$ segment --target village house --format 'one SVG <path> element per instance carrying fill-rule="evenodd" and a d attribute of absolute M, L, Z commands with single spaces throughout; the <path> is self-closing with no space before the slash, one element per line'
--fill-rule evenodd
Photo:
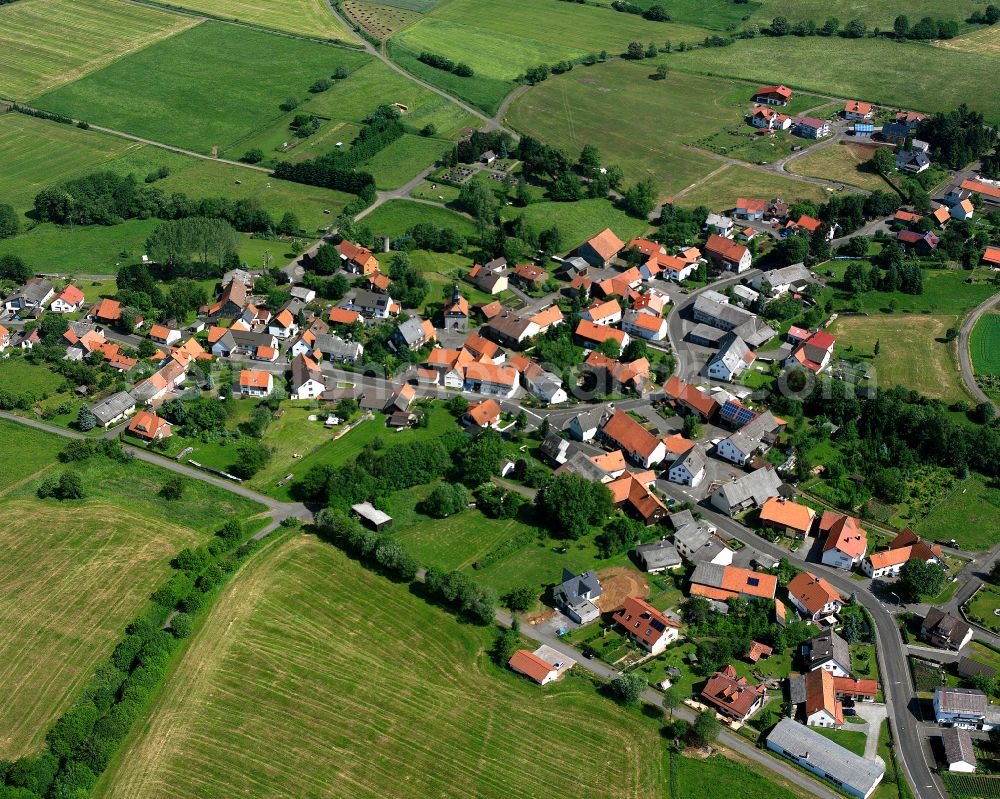
<path fill-rule="evenodd" d="M 56 313 L 74 313 L 80 310 L 85 300 L 83 292 L 73 284 L 68 284 L 52 301 L 49 307 L 50 311 Z"/>
<path fill-rule="evenodd" d="M 940 237 L 930 231 L 922 232 L 907 230 L 897 233 L 897 241 L 904 250 L 911 250 L 919 255 L 926 256 L 933 254 L 936 250 L 940 242 Z"/>
<path fill-rule="evenodd" d="M 733 516 L 745 510 L 762 505 L 768 498 L 776 496 L 782 483 L 780 478 L 772 468 L 763 466 L 755 471 L 724 484 L 711 495 L 711 504 L 719 511 L 729 516 Z"/>
<path fill-rule="evenodd" d="M 595 349 L 607 340 L 614 340 L 621 350 L 627 345 L 630 338 L 628 334 L 622 330 L 596 324 L 585 319 L 580 319 L 574 334 L 579 344 L 588 349 Z"/>
<path fill-rule="evenodd" d="M 533 652 L 525 649 L 517 650 L 508 662 L 510 668 L 543 686 L 557 679 L 564 673 L 575 665 L 575 661 L 562 653 L 546 645 L 542 645 Z"/>
<path fill-rule="evenodd" d="M 837 699 L 834 684 L 835 679 L 827 670 L 819 669 L 793 679 L 798 679 L 802 681 L 804 690 L 804 712 L 805 722 L 807 726 L 830 728 L 840 727 L 844 724 L 843 707 L 842 701 Z"/>
<path fill-rule="evenodd" d="M 626 412 L 618 410 L 605 423 L 597 435 L 601 440 L 625 452 L 627 456 L 647 469 L 663 461 L 667 451 L 663 442 L 637 422 Z"/>
<path fill-rule="evenodd" d="M 475 362 L 467 365 L 464 370 L 464 389 L 467 391 L 506 398 L 512 397 L 517 391 L 519 384 L 518 373 L 515 369 L 505 366 L 499 366 L 489 363 Z"/>
<path fill-rule="evenodd" d="M 377 293 L 383 293 L 388 294 L 391 288 L 393 281 L 387 276 L 377 270 L 368 276 L 368 289 Z"/>
<path fill-rule="evenodd" d="M 315 399 L 324 393 L 327 388 L 325 379 L 322 374 L 320 365 L 306 354 L 295 355 L 291 362 L 292 379 L 290 386 L 290 397 L 297 400 Z"/>
<path fill-rule="evenodd" d="M 631 596 L 625 598 L 623 606 L 612 618 L 624 630 L 625 635 L 647 652 L 654 655 L 662 653 L 670 643 L 678 640 L 680 627 L 678 622 L 657 610 L 642 598 Z"/>
<path fill-rule="evenodd" d="M 622 318 L 622 309 L 617 300 L 603 301 L 596 301 L 590 306 L 580 312 L 580 317 L 589 321 L 597 325 L 608 326 L 619 323 Z"/>
<path fill-rule="evenodd" d="M 683 558 L 696 564 L 703 563 L 726 566 L 731 564 L 735 553 L 716 533 L 716 528 L 707 522 L 695 520 L 691 511 L 686 510 L 670 514 L 670 521 L 675 530 L 673 542 L 678 552 Z"/>
<path fill-rule="evenodd" d="M 885 770 L 883 766 L 856 754 L 819 733 L 791 719 L 784 718 L 768 733 L 766 741 L 767 748 L 788 759 L 810 772 L 830 782 L 842 791 L 857 799 L 869 799 L 882 780 Z"/>
<path fill-rule="evenodd" d="M 803 138 L 816 139 L 822 138 L 829 135 L 831 131 L 828 121 L 810 117 L 796 117 L 793 122 L 795 133 Z"/>
<path fill-rule="evenodd" d="M 469 405 L 462 418 L 462 422 L 467 426 L 482 429 L 497 425 L 500 420 L 501 409 L 498 403 L 491 398 Z"/>
<path fill-rule="evenodd" d="M 719 457 L 737 465 L 746 466 L 756 454 L 762 453 L 771 447 L 777 440 L 781 425 L 769 410 L 757 415 L 727 438 L 720 441 L 715 452 Z"/>
<path fill-rule="evenodd" d="M 860 525 L 860 521 L 853 517 L 830 511 L 825 511 L 820 519 L 819 528 L 820 534 L 826 536 L 823 546 L 821 562 L 826 565 L 849 570 L 863 561 L 867 550 L 867 533 Z"/>
<path fill-rule="evenodd" d="M 964 729 L 990 731 L 999 721 L 995 710 L 991 708 L 987 697 L 982 691 L 975 689 L 947 687 L 937 687 L 934 692 L 933 705 L 936 721 L 939 725 Z"/>
<path fill-rule="evenodd" d="M 729 331 L 720 343 L 720 348 L 708 361 L 706 373 L 712 379 L 730 382 L 736 382 L 743 374 L 756 360 L 756 356 L 743 339 Z"/>
<path fill-rule="evenodd" d="M 591 410 L 584 410 L 573 416 L 568 425 L 567 429 L 572 438 L 578 441 L 584 442 L 592 440 L 596 435 L 604 417 L 602 408 L 596 408 Z"/>
<path fill-rule="evenodd" d="M 269 348 L 273 350 L 277 349 L 277 339 L 269 333 L 258 333 L 229 327 L 211 346 L 212 355 L 225 357 L 242 356 L 253 356 L 257 354 L 259 348 Z"/>
<path fill-rule="evenodd" d="M 727 719 L 744 722 L 762 707 L 767 697 L 766 685 L 754 685 L 742 677 L 738 677 L 735 668 L 731 665 L 727 665 L 721 670 L 710 676 L 698 699 Z"/>
<path fill-rule="evenodd" d="M 365 247 L 357 245 L 345 239 L 335 246 L 343 267 L 348 273 L 365 276 L 372 274 L 380 269 L 379 261 L 375 258 L 371 250 Z"/>
<path fill-rule="evenodd" d="M 628 363 L 624 363 L 609 357 L 595 350 L 589 353 L 584 362 L 594 376 L 597 382 L 597 390 L 601 393 L 621 393 L 634 392 L 639 395 L 643 394 L 650 376 L 650 364 L 646 358 L 640 358 Z"/>
<path fill-rule="evenodd" d="M 135 411 L 136 405 L 135 400 L 129 392 L 121 391 L 113 394 L 89 408 L 96 418 L 99 426 L 107 428 L 126 418 Z"/>
<path fill-rule="evenodd" d="M 330 311 L 327 320 L 331 325 L 341 325 L 348 326 L 360 323 L 363 321 L 361 314 L 355 311 L 334 307 Z"/>
<path fill-rule="evenodd" d="M 850 120 L 871 119 L 874 112 L 873 107 L 871 104 L 855 100 L 849 100 L 846 104 L 842 112 L 845 119 Z"/>
<path fill-rule="evenodd" d="M 538 329 L 537 335 L 545 334 L 551 328 L 556 327 L 563 323 L 565 318 L 561 310 L 557 305 L 553 304 L 536 313 L 530 317 L 530 321 L 536 325 Z"/>
<path fill-rule="evenodd" d="M 793 93 L 791 89 L 783 85 L 769 86 L 762 87 L 756 91 L 752 98 L 753 102 L 762 104 L 782 106 L 786 105 L 791 101 Z"/>
<path fill-rule="evenodd" d="M 871 679 L 862 679 L 850 677 L 840 677 L 834 676 L 833 681 L 836 698 L 842 700 L 862 701 L 870 703 L 875 701 L 879 689 L 877 680 Z"/>
<path fill-rule="evenodd" d="M 513 271 L 510 275 L 510 280 L 517 284 L 523 289 L 527 291 L 540 289 L 548 279 L 549 276 L 546 270 L 533 264 L 527 263 L 516 265 Z"/>
<path fill-rule="evenodd" d="M 760 509 L 759 518 L 762 525 L 775 530 L 789 537 L 803 537 L 809 534 L 816 514 L 812 508 L 781 497 L 769 497 Z"/>
<path fill-rule="evenodd" d="M 828 671 L 835 677 L 848 678 L 852 677 L 852 663 L 848 642 L 831 629 L 829 629 L 809 640 L 804 647 L 806 654 L 806 663 L 810 671 L 821 669 Z"/>
<path fill-rule="evenodd" d="M 531 395 L 548 405 L 555 405 L 568 401 L 568 395 L 562 386 L 562 378 L 552 372 L 544 370 L 541 366 L 521 355 L 516 355 L 510 358 L 509 364 L 519 372 L 521 383 Z"/>
<path fill-rule="evenodd" d="M 388 294 L 376 293 L 364 290 L 356 290 L 342 301 L 340 307 L 346 310 L 356 312 L 366 317 L 377 319 L 386 319 L 398 312 L 399 308 Z"/>
<path fill-rule="evenodd" d="M 663 392 L 665 400 L 680 412 L 696 414 L 705 421 L 710 421 L 718 411 L 719 405 L 711 396 L 697 387 L 680 380 L 676 375 L 672 375 L 663 386 Z"/>
<path fill-rule="evenodd" d="M 897 153 L 896 166 L 899 170 L 913 174 L 918 174 L 929 168 L 931 164 L 931 160 L 927 152 L 921 149 L 914 148 L 909 150 L 901 150 Z"/>
<path fill-rule="evenodd" d="M 767 211 L 768 204 L 766 200 L 756 199 L 737 198 L 734 213 L 736 217 L 741 219 L 758 221 L 763 220 Z"/>
<path fill-rule="evenodd" d="M 11 337 L 10 331 L 6 328 L 0 325 L 0 352 L 3 352 L 10 345 Z"/>
<path fill-rule="evenodd" d="M 263 372 L 255 370 L 241 370 L 238 383 L 238 391 L 241 396 L 258 397 L 267 397 L 273 392 L 273 376 L 268 372 Z"/>
<path fill-rule="evenodd" d="M 965 221 L 973 218 L 975 210 L 975 208 L 970 199 L 966 198 L 950 204 L 950 216 L 961 221 Z"/>
<path fill-rule="evenodd" d="M 143 410 L 138 412 L 132 419 L 127 428 L 129 433 L 148 442 L 160 440 L 171 436 L 171 423 L 151 412 Z"/>
<path fill-rule="evenodd" d="M 345 340 L 334 334 L 317 333 L 315 337 L 314 355 L 319 352 L 318 358 L 326 357 L 330 362 L 341 363 L 355 364 L 361 361 L 364 350 L 363 346 L 360 342 Z"/>
<path fill-rule="evenodd" d="M 715 236 L 720 238 L 733 239 L 735 224 L 733 219 L 727 216 L 714 213 L 709 213 L 703 226 L 703 230 L 709 233 L 711 241 L 711 236 Z"/>
<path fill-rule="evenodd" d="M 749 122 L 754 127 L 763 130 L 787 130 L 791 128 L 793 122 L 791 117 L 781 113 L 765 105 L 755 105 L 749 115 Z"/>
<path fill-rule="evenodd" d="M 578 247 L 576 254 L 592 267 L 607 268 L 626 245 L 614 233 L 609 227 L 605 229 Z"/>
<path fill-rule="evenodd" d="M 904 563 L 911 559 L 918 559 L 943 566 L 943 555 L 940 546 L 928 544 L 909 528 L 906 528 L 890 542 L 887 550 L 871 553 L 862 563 L 862 571 L 870 577 L 875 578 L 891 575 L 898 575 Z"/>
<path fill-rule="evenodd" d="M 926 119 L 926 115 L 918 112 L 899 112 L 893 121 L 884 123 L 882 127 L 881 138 L 886 141 L 898 145 L 902 145 L 915 133 L 920 122 Z"/>
<path fill-rule="evenodd" d="M 797 293 L 804 291 L 809 285 L 816 282 L 809 270 L 801 262 L 784 267 L 767 271 L 757 275 L 751 280 L 751 284 L 756 291 L 763 292 L 769 285 L 768 296 L 773 297 L 781 296 L 791 291 Z"/>
<path fill-rule="evenodd" d="M 658 541 L 636 545 L 635 550 L 636 558 L 647 573 L 660 573 L 678 568 L 683 565 L 682 559 L 675 546 L 665 538 Z"/>
<path fill-rule="evenodd" d="M 181 331 L 175 328 L 169 328 L 164 325 L 152 325 L 149 331 L 149 339 L 156 343 L 165 346 L 170 346 L 179 341 L 182 337 Z"/>
<path fill-rule="evenodd" d="M 633 308 L 625 311 L 622 317 L 622 330 L 632 337 L 650 341 L 662 341 L 667 335 L 667 321 L 663 317 L 640 311 Z"/>
<path fill-rule="evenodd" d="M 668 471 L 668 478 L 670 482 L 695 487 L 701 483 L 706 473 L 707 460 L 703 452 L 696 447 L 692 447 L 673 462 Z"/>
<path fill-rule="evenodd" d="M 724 602 L 730 598 L 763 599 L 773 600 L 777 589 L 777 578 L 773 575 L 749 570 L 729 565 L 724 566 L 705 562 L 697 564 L 691 576 L 689 592 L 691 596 L 701 596 L 710 599 Z"/>
<path fill-rule="evenodd" d="M 248 304 L 248 295 L 246 286 L 242 281 L 234 280 L 225 286 L 218 300 L 209 308 L 207 316 L 209 320 L 240 318 Z M 104 321 L 102 317 L 94 317 Z"/>
<path fill-rule="evenodd" d="M 636 474 L 624 471 L 624 460 L 619 460 L 622 470 L 621 476 L 607 483 L 614 505 L 648 526 L 657 523 L 667 516 L 667 508 L 662 502 L 649 488 L 656 482 L 656 474 L 651 471 Z M 600 455 L 590 460 L 599 461 Z"/>
<path fill-rule="evenodd" d="M 475 264 L 469 272 L 467 276 L 468 281 L 485 293 L 492 295 L 500 294 L 509 288 L 509 278 L 506 259 L 500 258 L 491 261 L 484 265 Z"/>
<path fill-rule="evenodd" d="M 940 205 L 931 211 L 930 218 L 933 219 L 937 227 L 944 227 L 951 218 L 951 213 L 949 209 L 946 205 Z"/>
<path fill-rule="evenodd" d="M 389 344 L 396 352 L 405 350 L 416 351 L 435 340 L 436 332 L 432 323 L 428 320 L 422 320 L 418 317 L 412 316 L 405 321 L 397 325 L 390 336 Z"/>
<path fill-rule="evenodd" d="M 600 608 L 594 603 L 604 594 L 600 582 L 593 570 L 588 570 L 577 576 L 572 571 L 563 568 L 562 582 L 553 589 L 553 599 L 555 606 L 580 625 L 595 621 L 600 615 Z"/>
<path fill-rule="evenodd" d="M 829 364 L 832 357 L 836 340 L 832 335 L 823 331 L 819 331 L 810 335 L 810 337 L 796 346 L 789 357 L 784 362 L 784 367 L 801 367 L 816 373 L 822 372 Z"/>
<path fill-rule="evenodd" d="M 653 253 L 644 263 L 639 266 L 639 272 L 644 280 L 650 280 L 658 278 L 678 283 L 688 278 L 699 266 L 699 260 L 687 260 L 679 256 Z"/>
<path fill-rule="evenodd" d="M 268 324 L 268 333 L 283 341 L 293 337 L 298 333 L 299 327 L 292 312 L 286 307 L 273 317 Z"/>
<path fill-rule="evenodd" d="M 4 302 L 6 310 L 13 313 L 19 313 L 44 308 L 46 304 L 54 294 L 54 287 L 51 281 L 41 278 L 31 278 L 9 295 Z"/>
<path fill-rule="evenodd" d="M 957 727 L 950 727 L 942 731 L 941 740 L 944 757 L 949 772 L 968 773 L 974 773 L 977 768 L 977 761 L 972 739 L 968 730 Z"/>
<path fill-rule="evenodd" d="M 921 625 L 921 636 L 936 646 L 950 650 L 959 651 L 972 639 L 973 631 L 971 626 L 957 617 L 936 607 L 930 607 Z"/>
<path fill-rule="evenodd" d="M 794 607 L 809 620 L 830 626 L 836 622 L 835 616 L 843 608 L 843 599 L 828 581 L 808 571 L 798 573 L 789 583 L 787 587 L 789 597 Z"/>

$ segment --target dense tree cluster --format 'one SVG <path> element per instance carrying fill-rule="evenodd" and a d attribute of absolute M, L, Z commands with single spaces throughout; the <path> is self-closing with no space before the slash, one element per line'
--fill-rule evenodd
<path fill-rule="evenodd" d="M 986 125 L 983 115 L 962 104 L 956 109 L 947 113 L 939 112 L 920 122 L 917 131 L 917 137 L 929 143 L 933 160 L 952 169 L 961 169 L 977 159 L 993 148 L 998 140 L 996 130 Z"/>
<path fill-rule="evenodd" d="M 473 69 L 467 64 L 463 62 L 456 62 L 444 56 L 427 51 L 422 51 L 417 57 L 419 61 L 440 70 L 452 73 L 460 77 L 472 77 L 474 73 Z"/>
<path fill-rule="evenodd" d="M 536 502 L 540 515 L 555 536 L 576 539 L 588 532 L 591 527 L 604 521 L 612 512 L 613 502 L 610 492 L 604 484 L 591 482 L 577 474 L 565 473 L 553 477 L 540 489 L 536 497 Z"/>

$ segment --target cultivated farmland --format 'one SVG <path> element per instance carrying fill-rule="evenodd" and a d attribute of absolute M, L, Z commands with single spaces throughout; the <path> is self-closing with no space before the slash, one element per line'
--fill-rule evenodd
<path fill-rule="evenodd" d="M 970 348 L 975 372 L 984 375 L 1000 375 L 1000 313 L 994 312 L 984 315 L 975 326 L 970 337 Z"/>
<path fill-rule="evenodd" d="M 309 537 L 297 537 L 258 556 L 226 590 L 167 685 L 145 729 L 135 735 L 96 790 L 100 797 L 188 797 L 218 792 L 276 797 L 421 797 L 465 794 L 484 798 L 581 792 L 605 797 L 641 799 L 663 796 L 664 747 L 656 724 L 599 697 L 587 682 L 571 678 L 542 690 L 487 661 L 488 632 L 455 622 L 450 616 L 352 562 L 336 549 Z M 372 768 L 371 753 L 378 750 L 379 768 Z M 582 747 L 592 754 L 585 759 L 577 756 Z"/>
<path fill-rule="evenodd" d="M 198 24 L 198 19 L 171 14 L 122 0 L 89 0 L 85 4 L 69 0 L 22 0 L 0 7 L 0 96 L 21 100 L 25 100 L 94 71 L 121 57 Z"/>
<path fill-rule="evenodd" d="M 329 77 L 339 65 L 353 71 L 371 59 L 362 53 L 215 22 L 208 22 L 118 61 L 78 81 L 38 98 L 36 104 L 42 108 L 163 142 L 207 153 L 215 146 L 223 148 L 286 115 L 278 107 L 288 97 L 303 99 L 314 80 Z M 143 85 L 142 102 L 135 102 L 136 83 Z"/>
<path fill-rule="evenodd" d="M 991 56 L 1000 56 L 1000 30 L 995 26 L 990 26 L 950 40 L 935 41 L 935 45 L 943 48 L 959 50 L 975 54 L 983 54 Z"/>
<path fill-rule="evenodd" d="M 889 186 L 884 179 L 868 167 L 867 163 L 874 151 L 873 147 L 844 142 L 818 148 L 799 158 L 795 158 L 787 163 L 786 170 L 792 173 L 835 181 L 856 186 L 871 191 L 878 190 L 889 191 Z"/>
<path fill-rule="evenodd" d="M 330 11 L 323 0 L 173 0 L 173 5 L 209 14 L 225 19 L 233 19 L 254 25 L 326 39 L 340 39 L 355 42 L 356 37 L 342 26 Z"/>
<path fill-rule="evenodd" d="M 707 74 L 745 78 L 765 83 L 777 81 L 796 88 L 930 112 L 949 111 L 962 103 L 982 112 L 992 122 L 1000 121 L 1000 95 L 995 91 L 992 77 L 1000 70 L 1000 57 L 983 53 L 972 53 L 913 43 L 900 44 L 872 39 L 850 39 L 815 37 L 765 38 L 735 42 L 731 47 L 699 49 L 664 57 L 671 68 Z M 935 76 L 934 81 L 918 82 L 913 80 L 914 72 Z"/>
<path fill-rule="evenodd" d="M 77 465 L 87 489 L 86 499 L 64 503 L 36 498 L 34 492 L 45 473 L 61 473 L 51 454 L 66 443 L 48 435 L 31 433 L 31 441 L 4 472 L 21 478 L 0 496 L 0 510 L 6 520 L 0 538 L 5 555 L 0 568 L 0 621 L 5 631 L 0 648 L 0 757 L 16 757 L 36 749 L 50 723 L 67 707 L 98 661 L 106 657 L 121 634 L 121 627 L 141 608 L 149 593 L 168 569 L 169 558 L 182 548 L 204 539 L 231 514 L 245 515 L 260 507 L 201 482 L 187 481 L 183 504 L 170 504 L 156 495 L 168 474 L 137 462 L 122 466 L 98 458 Z M 0 422 L 5 444 L 25 439 L 18 426 Z M 35 449 L 46 454 L 48 470 L 39 472 L 41 458 L 22 455 Z"/>
<path fill-rule="evenodd" d="M 351 20 L 358 25 L 368 34 L 378 39 L 383 39 L 387 38 L 402 28 L 420 19 L 421 15 L 417 12 L 403 8 L 378 3 L 362 2 L 358 0 L 346 0 L 341 7 Z"/>

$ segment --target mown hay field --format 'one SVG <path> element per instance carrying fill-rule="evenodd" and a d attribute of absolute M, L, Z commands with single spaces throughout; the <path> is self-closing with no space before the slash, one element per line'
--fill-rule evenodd
<path fill-rule="evenodd" d="M 354 43 L 356 36 L 345 29 L 331 12 L 323 0 L 171 0 L 173 5 L 223 18 L 288 32 L 327 39 L 340 39 Z"/>
<path fill-rule="evenodd" d="M 984 315 L 973 329 L 970 339 L 970 348 L 974 369 L 978 374 L 989 375 L 1000 375 L 1000 313 L 993 312 Z"/>
<path fill-rule="evenodd" d="M 875 149 L 861 145 L 846 143 L 837 143 L 817 149 L 799 158 L 795 158 L 787 163 L 786 170 L 794 174 L 820 178 L 851 185 L 871 191 L 879 190 L 889 191 L 890 187 L 883 178 L 866 165 Z"/>
<path fill-rule="evenodd" d="M 454 796 L 500 797 L 579 793 L 613 799 L 662 797 L 665 789 L 664 745 L 656 724 L 597 695 L 589 681 L 575 675 L 542 689 L 492 664 L 485 653 L 491 642 L 488 631 L 463 624 L 400 587 L 360 567 L 330 545 L 304 535 L 262 552 L 227 588 L 176 669 L 143 729 L 136 732 L 97 787 L 96 796 L 134 799 L 228 795 L 283 797 L 407 797 Z"/>
<path fill-rule="evenodd" d="M 84 3 L 67 0 L 22 0 L 0 7 L 0 96 L 23 101 L 94 71 L 123 56 L 198 24 L 199 20 L 158 10 L 123 0 L 88 0 Z"/>

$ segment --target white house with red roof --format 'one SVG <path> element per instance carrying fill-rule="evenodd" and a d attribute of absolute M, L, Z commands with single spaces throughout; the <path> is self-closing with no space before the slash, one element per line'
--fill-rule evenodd
<path fill-rule="evenodd" d="M 508 662 L 509 668 L 531 679 L 540 685 L 544 685 L 557 679 L 575 664 L 574 660 L 546 645 L 542 645 L 533 652 L 525 649 L 517 650 Z"/>
<path fill-rule="evenodd" d="M 874 111 L 872 104 L 850 99 L 845 105 L 843 112 L 844 118 L 848 120 L 863 120 L 872 118 Z"/>
<path fill-rule="evenodd" d="M 49 307 L 50 311 L 56 313 L 74 313 L 80 310 L 85 300 L 83 292 L 73 284 L 69 284 L 52 301 Z"/>
<path fill-rule="evenodd" d="M 590 306 L 580 312 L 580 317 L 592 322 L 597 325 L 608 326 L 621 322 L 622 318 L 622 309 L 617 300 L 603 301 L 596 301 Z"/>
<path fill-rule="evenodd" d="M 803 367 L 815 373 L 823 371 L 829 364 L 832 357 L 836 340 L 835 337 L 823 331 L 819 331 L 811 334 L 809 338 L 797 345 L 783 364 L 787 367 Z"/>
<path fill-rule="evenodd" d="M 299 328 L 293 315 L 290 310 L 286 308 L 278 313 L 275 317 L 271 319 L 268 328 L 268 332 L 272 335 L 280 339 L 288 339 L 294 336 L 298 333 Z"/>
<path fill-rule="evenodd" d="M 167 346 L 171 346 L 182 338 L 182 334 L 180 330 L 157 324 L 150 327 L 149 338 L 156 343 Z"/>
<path fill-rule="evenodd" d="M 752 261 L 752 257 L 748 248 L 720 235 L 714 233 L 709 236 L 705 249 L 707 257 L 723 269 L 737 273 L 742 273 L 750 268 Z"/>
<path fill-rule="evenodd" d="M 767 86 L 762 87 L 756 91 L 753 97 L 753 102 L 762 104 L 771 105 L 785 106 L 791 101 L 793 93 L 791 89 L 783 85 Z"/>
<path fill-rule="evenodd" d="M 768 205 L 767 201 L 759 199 L 755 199 L 737 198 L 734 214 L 737 218 L 752 220 L 762 220 L 767 211 Z"/>
<path fill-rule="evenodd" d="M 259 397 L 267 397 L 273 392 L 273 377 L 271 373 L 254 370 L 241 370 L 238 385 L 239 393 L 244 396 Z"/>
<path fill-rule="evenodd" d="M 819 527 L 820 533 L 826 535 L 821 560 L 823 564 L 837 568 L 848 569 L 861 564 L 867 552 L 867 532 L 861 527 L 859 519 L 844 514 L 828 511 L 821 516 Z"/>
<path fill-rule="evenodd" d="M 804 571 L 797 574 L 788 584 L 787 589 L 791 602 L 802 615 L 813 621 L 834 621 L 833 617 L 843 608 L 843 598 L 828 581 L 810 572 Z"/>
<path fill-rule="evenodd" d="M 756 128 L 770 130 L 788 130 L 792 124 L 792 117 L 781 113 L 766 105 L 756 105 L 751 111 L 749 115 L 750 124 Z"/>
<path fill-rule="evenodd" d="M 680 624 L 656 609 L 643 599 L 630 596 L 625 599 L 623 606 L 612 618 L 634 642 L 651 654 L 656 655 L 664 651 L 667 645 L 679 639 Z"/>

